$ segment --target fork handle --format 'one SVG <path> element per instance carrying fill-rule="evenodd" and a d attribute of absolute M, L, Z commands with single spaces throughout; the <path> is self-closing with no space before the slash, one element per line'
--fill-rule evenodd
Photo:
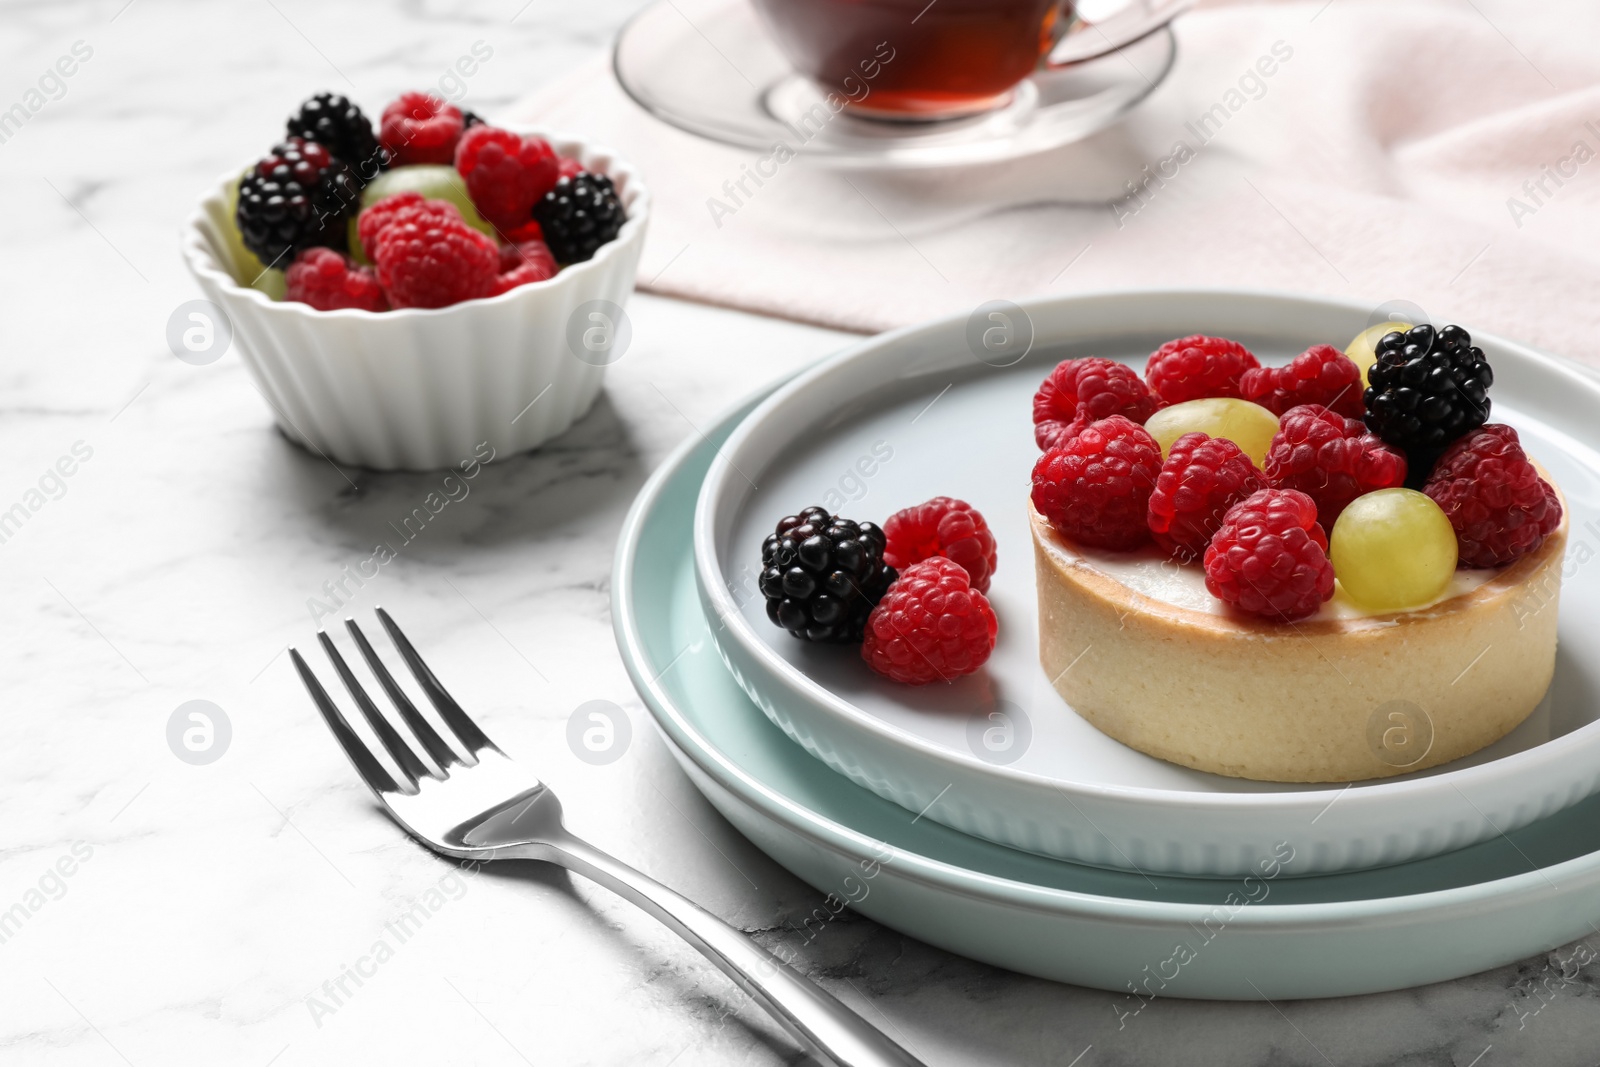
<path fill-rule="evenodd" d="M 744 934 L 680 894 L 569 833 L 564 833 L 539 856 L 592 880 L 632 902 L 684 938 L 762 1006 L 821 1062 L 838 1067 L 926 1067 L 920 1061 L 830 994 L 748 939 Z"/>

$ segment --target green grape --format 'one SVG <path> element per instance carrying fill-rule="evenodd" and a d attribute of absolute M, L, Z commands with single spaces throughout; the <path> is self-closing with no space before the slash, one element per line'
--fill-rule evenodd
<path fill-rule="evenodd" d="M 463 179 L 453 166 L 441 164 L 417 164 L 397 167 L 382 173 L 363 190 L 361 201 L 362 209 L 397 193 L 416 192 L 428 199 L 444 200 L 454 204 L 468 225 L 499 241 L 494 226 L 481 216 L 475 207 Z M 359 263 L 369 265 L 358 236 L 358 214 L 349 218 L 348 229 L 350 255 Z"/>
<path fill-rule="evenodd" d="M 1232 441 L 1260 468 L 1278 428 L 1278 417 L 1264 407 L 1241 399 L 1223 398 L 1203 398 L 1182 403 L 1159 410 L 1146 421 L 1145 428 L 1155 438 L 1165 456 L 1174 442 L 1185 434 L 1199 432 L 1214 438 L 1224 438 Z"/>
<path fill-rule="evenodd" d="M 261 291 L 271 300 L 280 301 L 285 298 L 287 285 L 285 271 L 277 269 L 270 269 L 262 272 L 253 280 L 249 284 L 251 288 Z"/>
<path fill-rule="evenodd" d="M 1425 606 L 1437 600 L 1447 589 L 1458 564 L 1458 540 L 1449 519 L 1434 501 L 1419 491 L 1392 487 L 1360 496 L 1341 513 L 1330 534 L 1330 557 L 1338 581 L 1351 600 L 1369 611 L 1390 612 Z"/>
<path fill-rule="evenodd" d="M 1391 332 L 1403 332 L 1410 329 L 1412 324 L 1396 321 L 1388 321 L 1365 329 L 1352 340 L 1345 350 L 1346 356 L 1356 363 L 1361 370 L 1363 386 L 1368 385 L 1368 370 L 1376 360 L 1375 346 L 1381 338 Z"/>

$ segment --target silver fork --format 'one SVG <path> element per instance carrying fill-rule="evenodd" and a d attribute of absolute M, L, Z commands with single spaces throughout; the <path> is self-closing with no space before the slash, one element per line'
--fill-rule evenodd
<path fill-rule="evenodd" d="M 405 725 L 440 771 L 431 770 L 367 694 L 326 632 L 318 630 L 319 641 L 354 702 L 401 773 L 397 781 L 359 737 L 296 649 L 290 648 L 291 659 L 327 725 L 365 783 L 404 830 L 435 852 L 463 860 L 530 859 L 553 863 L 591 879 L 637 905 L 689 942 L 762 1006 L 816 1058 L 839 1067 L 923 1067 L 922 1063 L 825 991 L 692 901 L 567 832 L 563 825 L 561 805 L 552 791 L 502 752 L 451 697 L 386 611 L 379 607 L 377 618 L 460 749 L 459 753 L 438 734 L 399 687 L 353 618 L 344 621 L 360 652 Z"/>

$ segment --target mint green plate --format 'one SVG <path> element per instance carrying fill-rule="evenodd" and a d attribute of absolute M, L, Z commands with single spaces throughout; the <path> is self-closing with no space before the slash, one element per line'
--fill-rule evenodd
<path fill-rule="evenodd" d="M 1090 986 L 1133 994 L 1225 999 L 1332 997 L 1408 987 L 1474 973 L 1562 945 L 1596 929 L 1600 914 L 1600 796 L 1489 842 L 1425 860 L 1355 873 L 1295 877 L 1295 860 L 1265 861 L 1257 874 L 1231 880 L 1145 876 L 1053 860 L 970 837 L 908 811 L 852 783 L 795 745 L 748 700 L 718 656 L 695 586 L 690 530 L 699 487 L 716 449 L 761 396 L 741 405 L 668 458 L 639 494 L 620 536 L 614 574 L 613 613 L 618 645 L 633 681 L 687 774 L 720 812 L 754 843 L 803 880 L 885 925 L 964 956 L 1032 975 Z"/>

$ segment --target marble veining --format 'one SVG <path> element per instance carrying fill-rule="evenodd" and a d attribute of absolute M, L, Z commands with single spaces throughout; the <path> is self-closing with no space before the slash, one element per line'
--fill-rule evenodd
<path fill-rule="evenodd" d="M 364 1063 L 717 1065 L 803 1063 L 786 1038 L 723 977 L 649 919 L 584 881 L 532 865 L 504 865 L 469 876 L 412 845 L 374 807 L 306 702 L 284 648 L 312 642 L 311 606 L 439 482 L 436 474 L 378 475 L 335 467 L 281 437 L 234 355 L 202 368 L 174 361 L 162 342 L 167 315 L 196 292 L 177 255 L 178 226 L 215 177 L 270 145 L 286 112 L 310 91 L 333 86 L 375 109 L 400 89 L 431 84 L 478 39 L 495 53 L 466 87 L 465 103 L 487 115 L 592 57 L 637 2 L 317 5 L 304 0 L 204 6 L 168 0 L 66 0 L 6 5 L 0 106 L 21 98 L 34 77 L 82 40 L 94 55 L 1 149 L 0 503 L 38 491 L 46 502 L 1 543 L 0 916 L 0 1062 L 21 1064 Z M 799 931 L 822 897 L 777 867 L 721 820 L 676 768 L 632 691 L 611 640 L 608 577 L 616 531 L 635 490 L 670 448 L 757 385 L 847 342 L 849 335 L 642 296 L 631 304 L 636 339 L 591 415 L 544 451 L 495 463 L 361 587 L 346 585 L 335 608 L 363 616 L 382 603 L 406 625 L 464 704 L 562 794 L 573 827 L 797 959 L 820 981 L 935 1065 L 1306 1064 L 1593 1064 L 1600 1055 L 1595 938 L 1452 984 L 1351 1000 L 1279 1005 L 1158 1001 L 1123 1019 L 1120 996 L 1017 977 L 934 950 L 847 911 L 808 938 Z M 565 746 L 566 716 L 592 698 L 618 703 L 635 725 L 632 748 L 611 766 L 588 766 Z M 168 747 L 167 722 L 179 704 L 199 698 L 224 709 L 233 737 L 216 763 L 189 766 Z M 77 446 L 93 453 L 59 482 L 45 475 Z M 399 937 L 396 918 L 422 907 L 427 917 Z"/>

